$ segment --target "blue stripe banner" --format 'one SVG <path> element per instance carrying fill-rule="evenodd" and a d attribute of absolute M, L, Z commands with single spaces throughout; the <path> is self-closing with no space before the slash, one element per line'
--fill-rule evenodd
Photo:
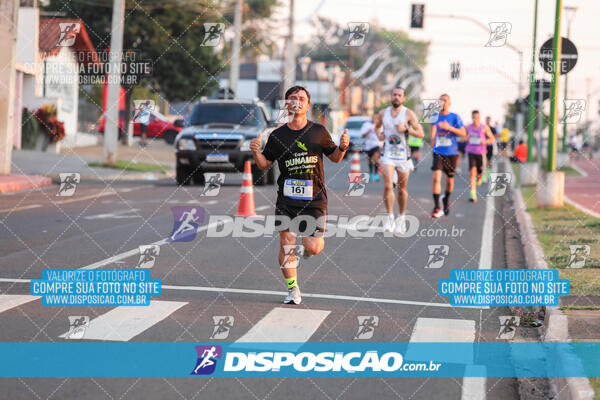
<path fill-rule="evenodd" d="M 600 377 L 600 342 L 574 343 L 511 343 L 505 342 L 483 343 L 405 343 L 357 342 L 259 343 L 109 343 L 105 342 L 49 343 L 14 343 L 2 342 L 0 348 L 3 355 L 0 365 L 0 377 L 269 377 L 543 377 Z"/>

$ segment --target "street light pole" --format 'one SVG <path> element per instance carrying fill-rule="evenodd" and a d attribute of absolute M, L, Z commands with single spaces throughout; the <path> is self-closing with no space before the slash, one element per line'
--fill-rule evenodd
<path fill-rule="evenodd" d="M 569 6 L 565 6 L 564 9 L 566 13 L 567 21 L 567 38 L 570 39 L 571 22 L 578 7 Z M 563 123 L 562 148 L 562 152 L 567 152 L 567 125 L 564 120 Z M 564 90 L 564 100 L 566 100 L 568 96 L 568 74 L 565 74 L 564 85 L 565 85 Z M 563 116 L 566 115 L 566 103 L 564 103 L 563 112 L 564 110 Z"/>
<path fill-rule="evenodd" d="M 556 12 L 554 29 L 552 71 L 551 91 L 550 102 L 550 115 L 549 128 L 548 149 L 547 172 L 554 172 L 556 168 L 556 135 L 557 113 L 557 107 L 556 100 L 558 89 L 559 68 L 561 53 L 561 46 L 562 42 L 560 34 L 562 7 L 562 0 L 556 0 Z"/>
<path fill-rule="evenodd" d="M 535 99 L 535 65 L 537 29 L 538 0 L 535 0 L 534 23 L 532 53 L 532 60 L 530 76 L 530 89 L 528 113 L 528 133 L 527 162 L 529 163 L 533 162 L 534 123 L 535 117 L 535 109 L 534 105 Z"/>
<path fill-rule="evenodd" d="M 234 98 L 239 97 L 238 90 L 240 67 L 241 30 L 242 10 L 243 0 L 237 0 L 235 7 L 234 18 L 234 36 L 232 49 L 231 66 L 230 72 L 229 87 L 233 92 Z M 229 97 L 228 90 L 225 90 L 225 98 Z"/>

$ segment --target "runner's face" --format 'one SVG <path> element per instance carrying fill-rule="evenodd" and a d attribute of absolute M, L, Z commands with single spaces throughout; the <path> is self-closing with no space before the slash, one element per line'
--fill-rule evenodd
<path fill-rule="evenodd" d="M 296 92 L 289 95 L 287 100 L 288 110 L 292 113 L 296 114 L 296 116 L 304 116 L 307 112 L 310 106 L 307 94 L 302 89 Z"/>
<path fill-rule="evenodd" d="M 396 108 L 400 107 L 403 104 L 405 100 L 404 91 L 401 89 L 394 89 L 391 94 L 391 102 L 393 107 Z"/>
<path fill-rule="evenodd" d="M 448 112 L 450 105 L 450 99 L 448 96 L 444 95 L 445 96 L 441 96 L 440 99 L 442 101 L 443 105 L 443 112 Z"/>
<path fill-rule="evenodd" d="M 480 115 L 479 113 L 476 113 L 472 114 L 473 123 L 476 125 L 479 125 L 480 123 Z"/>

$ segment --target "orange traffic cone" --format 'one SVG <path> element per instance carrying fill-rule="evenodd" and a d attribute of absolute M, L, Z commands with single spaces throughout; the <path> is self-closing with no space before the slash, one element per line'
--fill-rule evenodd
<path fill-rule="evenodd" d="M 362 182 L 362 178 L 360 164 L 360 156 L 358 150 L 356 150 L 352 156 L 352 160 L 351 167 L 349 175 L 349 182 L 352 183 L 360 183 Z"/>
<path fill-rule="evenodd" d="M 236 216 L 240 216 L 247 217 L 256 215 L 254 198 L 253 191 L 253 179 L 251 169 L 251 163 L 248 159 L 245 163 L 242 184 L 240 194 L 240 198 L 239 202 L 238 209 Z"/>

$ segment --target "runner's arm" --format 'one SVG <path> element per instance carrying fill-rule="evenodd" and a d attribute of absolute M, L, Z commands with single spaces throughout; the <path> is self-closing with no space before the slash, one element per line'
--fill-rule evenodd
<path fill-rule="evenodd" d="M 257 138 L 253 139 L 250 144 L 250 149 L 252 152 L 254 160 L 259 169 L 264 170 L 269 169 L 272 165 L 273 161 L 269 160 L 260 150 L 261 144 L 261 134 L 259 134 Z M 264 151 L 271 159 L 272 157 L 270 156 L 272 149 L 271 151 L 272 146 L 270 145 L 268 140 L 266 145 Z"/>
<path fill-rule="evenodd" d="M 488 139 L 485 144 L 488 145 L 492 144 L 495 142 L 495 138 L 491 130 L 487 125 L 485 128 L 485 133 Z"/>
<path fill-rule="evenodd" d="M 383 110 L 378 113 L 377 121 L 375 125 L 375 131 L 377 136 L 379 140 L 385 140 L 385 138 L 382 127 L 383 125 L 383 115 L 384 111 Z"/>
<path fill-rule="evenodd" d="M 424 138 L 425 134 L 424 135 L 424 131 L 415 114 L 412 110 L 409 110 L 409 116 L 407 122 L 408 126 L 412 128 L 412 132 L 410 128 L 408 131 L 408 134 L 418 138 Z"/>
<path fill-rule="evenodd" d="M 431 127 L 430 140 L 431 145 L 432 147 L 435 142 L 436 132 L 436 124 L 431 124 Z"/>
<path fill-rule="evenodd" d="M 323 135 L 324 139 L 322 146 L 324 154 L 333 162 L 338 163 L 343 159 L 347 149 L 349 146 L 349 137 L 347 133 L 347 129 L 345 129 L 340 139 L 340 145 L 335 147 L 335 143 L 331 140 L 330 134 L 325 130 L 326 135 Z"/>
<path fill-rule="evenodd" d="M 464 126 L 463 126 L 459 128 L 450 127 L 450 129 L 449 130 L 455 134 L 462 137 L 466 137 L 468 135 Z"/>

